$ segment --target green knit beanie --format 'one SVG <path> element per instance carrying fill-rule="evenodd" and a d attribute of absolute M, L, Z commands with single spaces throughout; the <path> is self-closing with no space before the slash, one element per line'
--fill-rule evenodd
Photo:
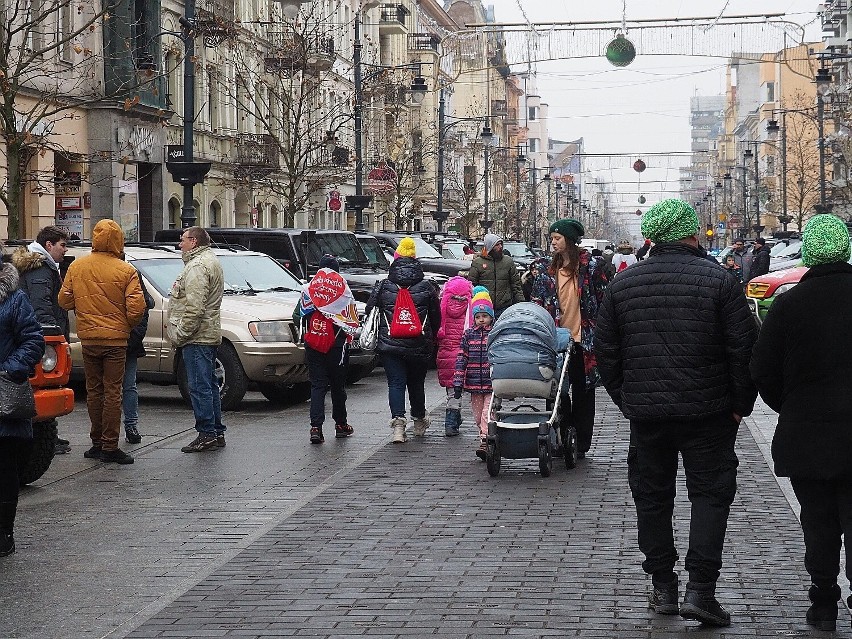
<path fill-rule="evenodd" d="M 699 229 L 699 219 L 693 207 L 683 200 L 677 199 L 665 199 L 652 206 L 642 217 L 641 226 L 642 235 L 655 243 L 674 242 L 697 234 Z"/>
<path fill-rule="evenodd" d="M 580 238 L 584 236 L 585 230 L 581 222 L 575 219 L 569 218 L 556 220 L 549 228 L 549 233 L 557 233 L 577 244 Z"/>
<path fill-rule="evenodd" d="M 826 214 L 820 214 L 812 217 L 805 226 L 802 236 L 802 261 L 805 266 L 810 267 L 821 264 L 849 261 L 850 255 L 850 240 L 849 231 L 844 223 L 836 215 Z"/>

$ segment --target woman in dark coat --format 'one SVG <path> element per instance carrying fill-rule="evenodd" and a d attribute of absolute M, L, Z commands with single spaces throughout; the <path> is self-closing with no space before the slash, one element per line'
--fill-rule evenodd
<path fill-rule="evenodd" d="M 25 293 L 18 289 L 18 271 L 11 264 L 0 263 L 0 371 L 14 381 L 19 383 L 27 379 L 41 359 L 45 347 L 41 326 Z M 13 532 L 19 492 L 19 464 L 23 463 L 31 448 L 33 435 L 31 419 L 0 419 L 0 556 L 7 556 L 15 551 Z"/>
<path fill-rule="evenodd" d="M 425 379 L 429 364 L 434 357 L 435 337 L 441 324 L 438 288 L 431 282 L 425 279 L 421 265 L 415 258 L 415 247 L 412 238 L 404 238 L 399 245 L 387 279 L 376 284 L 367 303 L 366 314 L 370 313 L 373 307 L 378 307 L 381 313 L 378 345 L 377 349 L 387 376 L 389 391 L 389 402 L 394 443 L 404 443 L 406 439 L 406 429 L 405 392 L 407 387 L 413 422 L 413 432 L 415 436 L 423 436 L 430 423 L 426 417 L 425 394 Z M 393 317 L 398 295 L 401 288 L 406 288 L 412 297 L 422 329 L 422 334 L 413 337 L 392 338 L 389 330 Z"/>
<path fill-rule="evenodd" d="M 841 592 L 837 583 L 840 567 L 841 534 L 845 540 L 847 578 L 852 580 L 852 398 L 849 391 L 849 381 L 852 377 L 852 336 L 848 322 L 852 309 L 852 266 L 848 262 L 850 255 L 850 239 L 845 224 L 833 215 L 816 215 L 808 222 L 803 233 L 802 262 L 810 268 L 797 286 L 773 302 L 753 352 L 750 369 L 762 399 L 780 415 L 771 446 L 776 475 L 789 477 L 802 511 L 800 519 L 805 541 L 805 566 L 813 581 L 808 594 L 812 604 L 807 613 L 807 623 L 821 630 L 835 630 Z"/>

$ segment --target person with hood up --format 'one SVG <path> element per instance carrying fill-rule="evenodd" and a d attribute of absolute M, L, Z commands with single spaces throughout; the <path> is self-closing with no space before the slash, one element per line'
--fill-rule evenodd
<path fill-rule="evenodd" d="M 435 336 L 440 329 L 441 323 L 438 289 L 431 281 L 425 279 L 421 264 L 415 257 L 416 249 L 413 239 L 407 236 L 398 245 L 387 279 L 377 282 L 372 291 L 366 307 L 367 316 L 375 306 L 380 309 L 379 336 L 377 349 L 386 373 L 389 389 L 388 394 L 391 417 L 390 425 L 393 430 L 393 443 L 406 443 L 406 425 L 405 394 L 408 389 L 414 436 L 423 436 L 431 421 L 426 417 L 425 380 L 429 363 L 434 356 Z M 411 331 L 404 337 L 391 335 L 403 321 Z M 412 302 L 414 312 L 409 308 L 408 299 Z M 400 313 L 394 313 L 399 301 Z"/>
<path fill-rule="evenodd" d="M 136 269 L 121 258 L 124 248 L 124 237 L 120 227 L 112 219 L 98 221 L 92 232 L 92 252 L 73 261 L 67 272 L 59 294 L 59 303 L 62 308 L 75 311 L 77 333 L 81 342 L 87 393 L 87 406 L 90 419 L 92 447 L 84 453 L 84 457 L 122 464 L 133 464 L 133 458 L 118 448 L 121 425 L 122 385 L 124 377 L 127 345 L 133 327 L 141 321 L 147 307 Z"/>
<path fill-rule="evenodd" d="M 809 269 L 793 289 L 775 299 L 762 325 L 750 364 L 751 375 L 762 398 L 771 409 L 779 413 L 771 449 L 776 475 L 789 478 L 801 508 L 800 520 L 805 546 L 804 565 L 812 580 L 808 595 L 812 604 L 805 615 L 807 623 L 823 631 L 835 631 L 841 592 L 838 583 L 842 540 L 845 545 L 847 579 L 852 580 L 852 431 L 849 417 L 852 412 L 852 397 L 849 392 L 849 380 L 852 376 L 852 361 L 849 357 L 852 341 L 847 321 L 852 311 L 852 267 L 850 263 L 850 240 L 846 225 L 835 215 L 821 214 L 809 219 L 802 232 L 802 263 Z"/>
<path fill-rule="evenodd" d="M 752 279 L 769 273 L 771 259 L 770 248 L 766 246 L 766 240 L 761 237 L 757 237 L 754 241 L 749 279 Z"/>
<path fill-rule="evenodd" d="M 0 263 L 0 372 L 17 384 L 27 380 L 43 356 L 45 345 L 41 327 L 27 296 L 19 287 L 18 272 L 11 264 Z M 31 419 L 0 418 L 0 557 L 7 556 L 15 552 L 14 529 L 20 484 L 18 467 L 24 463 L 32 446 L 33 431 Z M 0 241 L 0 255 L 3 247 Z"/>
<path fill-rule="evenodd" d="M 339 439 L 349 437 L 355 431 L 348 421 L 346 406 L 347 394 L 345 389 L 349 356 L 349 346 L 359 326 L 355 300 L 348 285 L 339 272 L 340 266 L 338 259 L 332 255 L 326 254 L 321 257 L 317 274 L 302 287 L 300 304 L 294 309 L 293 318 L 294 324 L 299 326 L 305 345 L 305 360 L 308 366 L 311 386 L 310 417 L 310 444 L 320 444 L 324 442 L 323 425 L 325 418 L 325 396 L 330 389 L 332 401 L 332 414 L 335 424 L 335 436 Z"/>
<path fill-rule="evenodd" d="M 494 305 L 495 317 L 499 318 L 503 311 L 514 303 L 525 301 L 519 274 L 515 263 L 511 256 L 503 253 L 503 240 L 498 236 L 490 233 L 485 235 L 483 248 L 480 256 L 473 259 L 468 274 L 468 278 L 474 286 L 481 285 L 487 289 Z"/>
<path fill-rule="evenodd" d="M 738 460 L 734 447 L 740 420 L 752 412 L 757 393 L 751 381 L 748 368 L 757 329 L 739 284 L 699 245 L 699 218 L 691 205 L 679 199 L 667 199 L 655 204 L 642 216 L 641 233 L 655 243 L 647 258 L 616 276 L 608 288 L 597 321 L 595 340 L 598 367 L 608 394 L 630 422 L 630 443 L 627 460 L 628 481 L 636 507 L 639 550 L 646 556 L 641 568 L 652 577 L 648 604 L 657 614 L 676 615 L 712 626 L 729 626 L 731 617 L 715 598 L 730 507 L 735 497 Z M 678 605 L 679 581 L 675 568 L 678 560 L 672 518 L 676 494 L 679 456 L 683 464 L 691 512 L 685 568 L 689 576 L 682 602 Z"/>
<path fill-rule="evenodd" d="M 437 334 L 438 349 L 437 356 L 437 371 L 439 384 L 447 390 L 447 402 L 445 422 L 445 436 L 450 437 L 459 435 L 461 420 L 461 401 L 455 398 L 452 392 L 456 360 L 462 337 L 469 324 L 469 306 L 473 293 L 473 288 L 469 280 L 460 276 L 455 276 L 444 285 L 440 300 L 441 326 Z"/>
<path fill-rule="evenodd" d="M 11 260 L 20 275 L 19 286 L 27 295 L 36 315 L 37 320 L 44 326 L 50 325 L 59 327 L 65 337 L 66 341 L 70 341 L 68 312 L 59 305 L 58 298 L 62 282 L 60 271 L 60 265 L 67 251 L 68 235 L 56 226 L 47 226 L 39 231 L 35 241 L 26 247 L 19 247 L 13 254 Z M 54 454 L 70 453 L 71 448 L 68 440 L 57 437 Z"/>
<path fill-rule="evenodd" d="M 494 310 L 491 300 L 485 287 L 479 286 L 474 288 L 470 308 L 470 317 L 471 327 L 465 330 L 461 341 L 455 366 L 455 372 L 453 380 L 454 396 L 460 400 L 464 390 L 471 394 L 471 409 L 478 428 L 479 446 L 475 454 L 484 461 L 487 455 L 488 411 L 491 401 L 492 385 L 488 355 L 488 338 L 494 319 Z"/>

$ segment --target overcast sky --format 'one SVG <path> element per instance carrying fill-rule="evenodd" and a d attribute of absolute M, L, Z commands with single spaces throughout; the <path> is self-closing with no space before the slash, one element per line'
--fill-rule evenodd
<path fill-rule="evenodd" d="M 689 162 L 685 157 L 658 157 L 642 155 L 653 152 L 688 151 L 690 144 L 689 106 L 690 96 L 724 94 L 726 57 L 655 56 L 643 58 L 641 48 L 635 61 L 628 68 L 616 69 L 604 59 L 582 59 L 538 64 L 539 90 L 542 100 L 550 105 L 550 135 L 555 139 L 572 140 L 583 136 L 587 153 L 629 153 L 642 158 L 649 168 L 642 176 L 643 185 L 638 185 L 638 175 L 629 169 L 634 159 L 591 160 L 587 163 L 603 179 L 619 183 L 618 188 L 635 205 L 639 191 L 648 194 L 648 204 L 673 194 L 663 194 L 663 190 L 676 188 L 678 174 L 677 165 Z M 787 20 L 808 26 L 806 39 L 819 39 L 821 31 L 816 14 L 817 0 L 655 0 L 626 0 L 626 19 L 715 16 L 724 10 L 726 16 L 761 13 L 785 13 Z M 621 21 L 625 0 L 520 0 L 527 17 L 533 22 L 602 20 Z M 483 0 L 486 5 L 494 5 L 497 22 L 523 21 L 518 0 Z"/>

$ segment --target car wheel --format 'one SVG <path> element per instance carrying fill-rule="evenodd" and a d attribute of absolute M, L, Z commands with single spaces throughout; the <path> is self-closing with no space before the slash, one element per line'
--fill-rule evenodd
<path fill-rule="evenodd" d="M 232 345 L 223 341 L 217 352 L 217 356 L 214 366 L 214 373 L 219 387 L 221 406 L 222 410 L 237 410 L 248 389 L 248 381 L 238 356 Z M 191 405 L 191 401 L 184 364 L 181 358 L 178 369 L 178 384 L 181 395 L 186 403 Z"/>
<path fill-rule="evenodd" d="M 19 467 L 19 484 L 24 485 L 29 484 L 39 479 L 48 469 L 54 457 L 57 437 L 58 422 L 54 420 L 33 423 L 33 444 L 29 455 Z"/>
<path fill-rule="evenodd" d="M 303 382 L 294 384 L 278 383 L 267 383 L 259 384 L 259 390 L 268 401 L 276 406 L 289 406 L 305 402 L 310 398 L 311 390 L 311 386 L 310 382 Z"/>

